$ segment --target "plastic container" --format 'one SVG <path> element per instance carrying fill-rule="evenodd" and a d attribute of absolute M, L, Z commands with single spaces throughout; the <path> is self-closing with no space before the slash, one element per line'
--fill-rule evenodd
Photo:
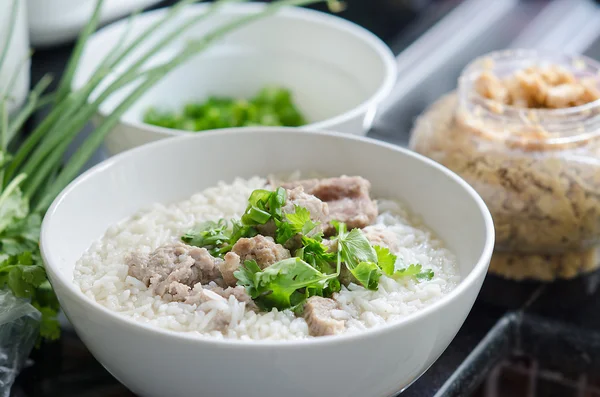
<path fill-rule="evenodd" d="M 546 282 L 562 279 L 572 279 L 598 269 L 598 247 L 600 243 L 600 100 L 577 106 L 554 109 L 530 108 L 502 105 L 483 96 L 476 87 L 483 73 L 491 72 L 500 79 L 531 66 L 559 65 L 577 78 L 600 78 L 600 64 L 586 57 L 548 54 L 531 51 L 519 50 L 496 52 L 477 59 L 467 66 L 460 77 L 457 90 L 441 98 L 422 114 L 414 126 L 410 143 L 412 149 L 437 161 L 459 174 L 477 190 L 488 206 L 494 219 L 496 231 L 496 246 L 489 272 L 511 280 L 532 280 Z"/>
<path fill-rule="evenodd" d="M 35 344 L 39 335 L 41 313 L 24 299 L 17 298 L 5 288 L 0 290 L 0 397 L 9 397 L 11 388 L 16 378 Z"/>

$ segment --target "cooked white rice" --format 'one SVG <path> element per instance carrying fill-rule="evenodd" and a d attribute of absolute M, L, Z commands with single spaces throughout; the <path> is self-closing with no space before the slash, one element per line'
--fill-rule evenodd
<path fill-rule="evenodd" d="M 256 177 L 248 180 L 238 179 L 231 184 L 221 183 L 181 202 L 169 205 L 157 204 L 110 228 L 100 240 L 96 241 L 77 263 L 74 273 L 74 281 L 88 297 L 124 316 L 162 328 L 218 338 L 249 339 L 287 339 L 308 338 L 308 328 L 304 318 L 297 318 L 290 310 L 256 314 L 232 296 L 227 300 L 219 297 L 198 306 L 179 302 L 168 302 L 155 295 L 140 281 L 127 275 L 128 268 L 124 261 L 125 255 L 135 249 L 148 254 L 161 245 L 178 240 L 181 235 L 201 221 L 239 218 L 245 209 L 248 197 L 253 190 L 265 186 L 266 180 Z M 431 304 L 453 289 L 460 280 L 455 258 L 439 239 L 402 205 L 394 201 L 378 200 L 380 215 L 377 221 L 397 234 L 401 248 L 397 254 L 404 264 L 420 263 L 425 269 L 432 269 L 436 275 L 432 280 L 419 282 L 409 278 L 397 281 L 382 275 L 378 291 L 370 291 L 352 284 L 333 297 L 341 306 L 333 315 L 337 318 L 346 320 L 346 332 L 355 332 L 390 322 L 397 321 Z M 211 330 L 210 321 L 217 315 L 231 320 L 225 332 Z"/>

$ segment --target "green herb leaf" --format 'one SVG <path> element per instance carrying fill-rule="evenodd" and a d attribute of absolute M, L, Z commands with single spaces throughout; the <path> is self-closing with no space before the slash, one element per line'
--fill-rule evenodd
<path fill-rule="evenodd" d="M 43 267 L 39 266 L 24 266 L 20 267 L 21 271 L 21 277 L 25 283 L 29 284 L 35 288 L 39 287 L 46 279 L 46 273 Z"/>
<path fill-rule="evenodd" d="M 232 219 L 232 230 L 230 239 L 229 244 L 232 245 L 236 243 L 239 239 L 243 238 L 247 238 L 257 236 L 258 232 L 255 228 L 251 226 L 243 225 L 238 221 Z"/>
<path fill-rule="evenodd" d="M 186 242 L 187 244 L 208 249 L 212 253 L 218 250 L 219 246 L 229 242 L 231 237 L 227 230 L 228 225 L 226 219 L 220 219 L 218 222 L 208 221 L 201 224 L 195 229 L 187 233 L 181 237 L 182 241 Z"/>
<path fill-rule="evenodd" d="M 60 306 L 57 298 L 48 280 L 43 281 L 37 288 L 34 304 L 40 307 L 46 307 L 50 309 L 55 312 L 56 316 L 60 307 Z"/>
<path fill-rule="evenodd" d="M 41 312 L 40 335 L 43 338 L 49 340 L 55 340 L 59 338 L 60 334 L 60 324 L 57 318 L 57 311 L 49 307 L 39 306 L 35 304 L 33 306 Z"/>
<path fill-rule="evenodd" d="M 340 235 L 338 238 L 338 242 L 344 263 L 351 269 L 357 267 L 360 262 L 371 262 L 376 263 L 378 259 L 376 252 L 362 232 L 358 229 L 354 229 L 344 235 Z"/>
<path fill-rule="evenodd" d="M 396 279 L 404 277 L 414 277 L 420 280 L 430 280 L 434 277 L 434 273 L 431 269 L 427 269 L 423 270 L 421 264 L 412 264 L 407 267 L 402 269 L 398 270 L 391 276 Z"/>
<path fill-rule="evenodd" d="M 275 224 L 276 225 L 275 240 L 278 243 L 283 245 L 287 242 L 297 234 L 294 230 L 292 225 L 290 223 L 282 221 L 276 221 Z"/>
<path fill-rule="evenodd" d="M 330 274 L 336 271 L 331 264 L 336 261 L 336 254 L 328 252 L 328 247 L 319 240 L 314 238 L 303 236 L 302 241 L 303 246 L 302 251 L 302 255 L 303 259 L 314 267 L 318 268 L 322 272 L 326 274 Z"/>
<path fill-rule="evenodd" d="M 367 289 L 376 290 L 378 286 L 378 282 L 381 275 L 381 270 L 377 264 L 378 258 L 377 253 L 365 236 L 359 229 L 354 229 L 347 233 L 346 225 L 338 222 L 332 223 L 338 232 L 337 243 L 341 259 L 345 264 L 348 269 L 358 281 Z"/>
<path fill-rule="evenodd" d="M 19 178 L 15 178 L 5 189 L 0 196 L 0 233 L 9 226 L 22 220 L 28 215 L 29 209 L 28 200 L 23 195 L 19 187 L 20 182 L 25 179 L 24 174 Z"/>
<path fill-rule="evenodd" d="M 381 277 L 381 271 L 377 264 L 373 262 L 360 262 L 357 266 L 349 270 L 360 283 L 366 288 L 370 290 L 377 290 L 380 277 Z"/>
<path fill-rule="evenodd" d="M 301 234 L 307 236 L 316 228 L 318 224 L 311 220 L 310 213 L 308 209 L 296 205 L 294 213 L 285 214 L 285 221 L 276 221 L 277 230 L 276 231 L 276 241 L 281 244 L 285 244 L 290 239 L 298 234 Z M 320 239 L 322 235 L 315 235 L 314 238 Z"/>
<path fill-rule="evenodd" d="M 12 255 L 5 259 L 0 265 L 0 272 L 2 276 L 0 279 L 0 286 L 7 284 L 12 291 L 17 297 L 24 298 L 30 298 L 34 296 L 37 287 L 47 280 L 45 270 L 41 264 L 35 263 L 31 252 L 25 252 L 18 255 Z"/>
<path fill-rule="evenodd" d="M 207 249 L 211 255 L 219 257 L 230 251 L 232 247 L 240 238 L 253 237 L 257 235 L 257 230 L 252 226 L 242 225 L 239 221 L 231 220 L 232 230 L 228 230 L 228 222 L 224 219 L 220 219 L 218 222 L 208 221 L 201 224 L 195 229 L 190 231 L 181 237 L 181 240 L 191 245 Z"/>
<path fill-rule="evenodd" d="M 388 248 L 380 246 L 373 246 L 374 249 L 377 255 L 377 265 L 382 269 L 385 274 L 389 276 L 393 274 L 395 269 L 395 264 L 397 259 L 396 255 L 392 254 Z"/>
<path fill-rule="evenodd" d="M 281 208 L 285 205 L 286 197 L 285 189 L 279 188 L 274 191 L 259 189 L 253 191 L 249 199 L 249 204 L 244 214 L 241 219 L 242 225 L 252 226 L 265 224 L 272 218 L 276 220 L 281 220 L 281 216 L 282 212 Z"/>
<path fill-rule="evenodd" d="M 277 308 L 281 310 L 295 307 L 302 303 L 311 293 L 322 293 L 328 285 L 328 281 L 334 279 L 337 275 L 325 275 L 300 258 L 296 257 L 283 260 L 272 265 L 261 271 L 255 261 L 247 261 L 234 274 L 238 281 L 238 285 L 244 286 L 259 306 L 266 309 Z"/>
<path fill-rule="evenodd" d="M 238 281 L 237 284 L 245 287 L 249 295 L 254 299 L 258 297 L 261 292 L 259 288 L 259 282 L 256 275 L 262 271 L 255 260 L 249 260 L 240 266 L 239 269 L 234 272 L 234 275 Z"/>

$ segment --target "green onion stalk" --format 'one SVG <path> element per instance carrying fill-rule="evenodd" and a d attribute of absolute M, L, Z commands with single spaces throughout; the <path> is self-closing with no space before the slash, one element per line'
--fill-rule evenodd
<path fill-rule="evenodd" d="M 73 89 L 73 80 L 87 41 L 98 27 L 103 0 L 97 0 L 91 17 L 79 36 L 70 59 L 55 91 L 47 92 L 53 77 L 47 74 L 32 88 L 21 110 L 10 118 L 8 112 L 9 94 L 17 76 L 12 76 L 4 91 L 0 93 L 0 287 L 9 289 L 18 297 L 28 299 L 42 314 L 40 338 L 53 339 L 60 337 L 60 328 L 56 318 L 59 308 L 58 302 L 47 279 L 38 246 L 41 220 L 52 201 L 80 171 L 122 116 L 144 93 L 171 71 L 208 48 L 217 40 L 238 29 L 289 6 L 304 6 L 325 1 L 332 11 L 341 11 L 343 4 L 337 0 L 280 0 L 271 2 L 257 13 L 242 16 L 221 24 L 202 37 L 188 42 L 169 60 L 159 65 L 144 69 L 148 60 L 195 25 L 219 12 L 221 8 L 229 4 L 240 3 L 245 0 L 217 0 L 208 7 L 206 12 L 188 17 L 150 46 L 108 84 L 102 87 L 110 73 L 122 66 L 124 60 L 149 39 L 157 29 L 180 15 L 195 0 L 181 0 L 173 6 L 159 19 L 134 38 L 129 38 L 131 25 L 139 13 L 131 15 L 118 43 L 94 70 L 83 86 Z M 123 88 L 131 89 L 108 117 L 104 118 L 69 159 L 63 162 L 70 143 L 98 111 L 101 105 L 112 95 Z M 23 141 L 17 144 L 15 139 L 25 123 L 37 109 L 48 106 L 50 111 Z M 12 0 L 9 33 L 0 53 L 0 71 L 5 61 L 16 18 L 18 0 Z"/>

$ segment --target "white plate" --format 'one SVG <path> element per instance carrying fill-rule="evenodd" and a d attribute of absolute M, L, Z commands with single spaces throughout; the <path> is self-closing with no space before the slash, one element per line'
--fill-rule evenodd
<path fill-rule="evenodd" d="M 28 0 L 28 15 L 30 36 L 32 45 L 36 47 L 41 47 L 59 44 L 75 39 L 81 30 L 85 26 L 92 14 L 96 0 Z M 162 0 L 105 0 L 101 16 L 101 23 L 105 23 L 128 14 L 135 10 L 147 7 L 157 3 Z"/>

